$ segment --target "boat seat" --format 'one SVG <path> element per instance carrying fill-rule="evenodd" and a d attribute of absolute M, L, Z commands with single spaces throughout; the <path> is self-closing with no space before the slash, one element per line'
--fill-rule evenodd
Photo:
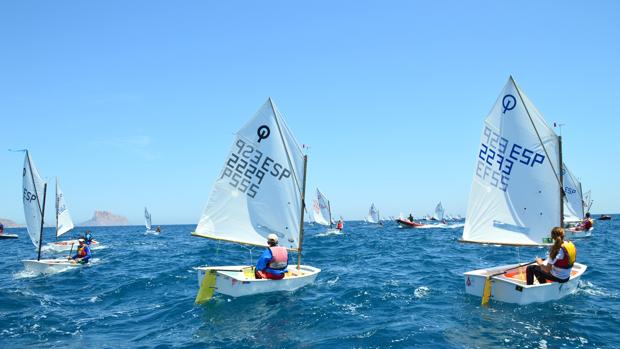
<path fill-rule="evenodd" d="M 522 270 L 512 270 L 504 274 L 505 277 L 517 280 L 524 282 L 526 282 L 526 273 L 525 268 L 519 268 Z M 571 276 L 575 275 L 579 272 L 575 270 L 571 270 Z M 547 284 L 555 281 L 548 280 Z"/>

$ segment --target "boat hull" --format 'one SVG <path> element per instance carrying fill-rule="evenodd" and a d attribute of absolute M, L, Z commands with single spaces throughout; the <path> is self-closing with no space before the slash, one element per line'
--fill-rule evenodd
<path fill-rule="evenodd" d="M 146 230 L 145 233 L 145 235 L 158 235 L 161 233 L 155 230 Z"/>
<path fill-rule="evenodd" d="M 565 229 L 565 234 L 564 238 L 567 240 L 571 240 L 576 239 L 591 237 L 592 236 L 592 232 L 594 228 L 591 228 L 586 231 L 582 230 Z"/>
<path fill-rule="evenodd" d="M 255 279 L 252 266 L 233 266 L 211 267 L 196 267 L 199 288 L 207 270 L 216 270 L 216 277 L 215 292 L 233 297 L 239 297 L 265 293 L 284 291 L 293 291 L 314 282 L 321 270 L 311 266 L 301 265 L 300 272 L 298 275 L 296 266 L 289 266 L 289 272 L 285 278 L 280 280 L 260 279 Z"/>
<path fill-rule="evenodd" d="M 0 234 L 0 240 L 3 239 L 14 239 L 18 238 L 18 235 L 14 234 Z"/>
<path fill-rule="evenodd" d="M 526 285 L 525 278 L 525 267 L 517 268 L 519 264 L 507 265 L 486 269 L 482 269 L 471 271 L 464 273 L 465 289 L 467 294 L 473 295 L 478 297 L 482 296 L 487 275 L 491 275 L 505 270 L 509 271 L 503 275 L 492 277 L 491 299 L 497 301 L 514 304 L 525 305 L 533 303 L 546 302 L 560 299 L 572 293 L 576 292 L 580 278 L 587 268 L 587 266 L 579 263 L 575 263 L 572 270 L 570 279 L 565 283 L 549 282 L 545 284 L 537 284 L 536 280 L 534 285 Z"/>
<path fill-rule="evenodd" d="M 401 219 L 397 219 L 396 221 L 401 227 L 406 228 L 414 228 L 424 226 L 424 224 L 413 222 L 407 220 Z"/>
<path fill-rule="evenodd" d="M 51 274 L 73 269 L 78 268 L 83 266 L 83 264 L 73 263 L 65 259 L 42 259 L 40 260 L 21 260 L 24 266 L 27 271 L 32 272 L 39 274 Z"/>

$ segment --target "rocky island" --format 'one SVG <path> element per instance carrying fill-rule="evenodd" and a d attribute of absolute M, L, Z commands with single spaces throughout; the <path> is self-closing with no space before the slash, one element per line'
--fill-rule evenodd
<path fill-rule="evenodd" d="M 91 219 L 80 224 L 80 226 L 120 226 L 129 225 L 127 218 L 123 216 L 117 215 L 107 211 L 100 211 L 96 210 Z"/>

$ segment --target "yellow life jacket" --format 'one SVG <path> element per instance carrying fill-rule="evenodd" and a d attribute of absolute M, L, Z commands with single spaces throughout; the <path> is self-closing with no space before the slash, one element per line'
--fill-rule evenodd
<path fill-rule="evenodd" d="M 576 248 L 572 241 L 565 241 L 562 245 L 562 249 L 564 250 L 565 254 L 565 256 L 562 261 L 557 261 L 561 263 L 559 264 L 565 264 L 563 265 L 557 265 L 557 262 L 555 266 L 567 268 L 572 268 L 576 260 L 576 254 L 577 256 Z"/>

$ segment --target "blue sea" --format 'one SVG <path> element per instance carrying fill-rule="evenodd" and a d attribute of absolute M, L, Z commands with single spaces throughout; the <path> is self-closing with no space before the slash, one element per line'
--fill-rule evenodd
<path fill-rule="evenodd" d="M 360 222 L 348 222 L 343 235 L 325 234 L 325 227 L 306 225 L 303 262 L 323 269 L 315 283 L 291 293 L 275 293 L 234 299 L 219 294 L 207 305 L 193 305 L 198 285 L 193 267 L 203 265 L 227 265 L 255 262 L 262 249 L 190 237 L 194 225 L 164 227 L 161 236 L 144 235 L 144 228 L 136 226 L 92 228 L 94 236 L 105 248 L 93 251 L 95 260 L 88 267 L 47 276 L 33 276 L 25 272 L 21 260 L 37 257 L 24 229 L 7 229 L 7 233 L 19 233 L 18 240 L 0 240 L 0 348 L 385 348 L 560 348 L 620 348 L 620 251 L 615 244 L 620 226 L 620 216 L 610 221 L 597 221 L 592 238 L 577 241 L 578 261 L 589 265 L 577 293 L 556 302 L 523 306 L 491 302 L 490 307 L 481 307 L 479 299 L 465 294 L 462 273 L 473 269 L 529 260 L 546 252 L 542 249 L 487 246 L 458 243 L 463 224 L 425 229 L 401 229 L 389 221 L 384 228 Z M 66 234 L 75 236 L 85 230 L 78 227 L 77 232 Z M 50 242 L 53 231 L 45 229 Z"/>

